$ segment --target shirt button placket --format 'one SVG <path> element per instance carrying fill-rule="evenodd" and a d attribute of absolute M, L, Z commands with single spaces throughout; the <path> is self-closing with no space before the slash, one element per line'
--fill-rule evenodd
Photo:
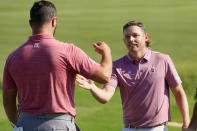
<path fill-rule="evenodd" d="M 143 72 L 142 67 L 142 61 L 140 61 L 138 67 L 138 73 L 137 71 L 138 75 L 138 79 L 140 79 L 142 75 Z"/>
<path fill-rule="evenodd" d="M 140 61 L 138 64 L 137 77 L 138 81 L 139 80 L 141 75 L 140 72 Z"/>

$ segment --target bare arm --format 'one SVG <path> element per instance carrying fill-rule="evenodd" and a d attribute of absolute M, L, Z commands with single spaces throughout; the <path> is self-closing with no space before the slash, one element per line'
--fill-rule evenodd
<path fill-rule="evenodd" d="M 102 59 L 100 65 L 97 69 L 95 73 L 92 75 L 90 79 L 91 79 L 99 83 L 102 83 L 103 84 L 108 82 L 111 76 L 112 70 L 112 58 L 110 49 L 108 45 L 103 42 L 99 42 L 97 43 L 96 43 L 93 45 L 96 51 L 97 52 L 102 55 Z"/>
<path fill-rule="evenodd" d="M 76 80 L 79 84 L 79 86 L 87 90 L 91 90 L 90 91 L 97 101 L 99 101 L 99 102 L 104 104 L 109 101 L 115 92 L 115 88 L 111 86 L 107 86 L 109 85 L 102 87 L 104 88 L 99 88 L 95 85 L 93 81 L 85 78 L 83 76 L 77 75 L 77 79 Z"/>
<path fill-rule="evenodd" d="M 176 102 L 182 116 L 183 122 L 183 124 L 182 129 L 187 128 L 189 125 L 190 120 L 189 115 L 189 111 L 187 99 L 186 95 L 181 84 L 176 87 L 172 87 L 171 89 L 174 96 L 175 96 Z"/>
<path fill-rule="evenodd" d="M 3 90 L 3 105 L 7 116 L 10 122 L 14 123 L 15 124 L 17 123 L 18 119 L 18 114 L 16 102 L 17 91 L 18 90 L 14 88 L 10 88 L 10 89 Z"/>

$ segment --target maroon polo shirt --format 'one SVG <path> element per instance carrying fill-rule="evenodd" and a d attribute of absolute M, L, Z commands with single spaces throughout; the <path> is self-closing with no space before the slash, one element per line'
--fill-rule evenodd
<path fill-rule="evenodd" d="M 68 44 L 55 40 L 53 36 L 47 35 L 34 35 L 30 37 L 29 36 L 29 40 L 13 52 L 9 56 L 6 62 L 4 70 L 3 85 L 3 90 L 11 88 L 17 88 L 18 92 L 18 107 L 19 111 L 26 112 L 35 115 L 39 115 L 55 113 L 69 113 L 75 116 L 76 114 L 74 100 L 74 96 L 75 78 L 77 73 L 81 74 L 88 78 L 94 73 L 99 65 L 88 57 L 81 49 L 72 44 Z"/>

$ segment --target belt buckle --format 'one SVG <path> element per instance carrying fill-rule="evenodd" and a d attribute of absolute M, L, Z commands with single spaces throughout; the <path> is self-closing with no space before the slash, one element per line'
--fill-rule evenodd
<path fill-rule="evenodd" d="M 136 129 L 139 128 L 133 125 L 129 124 L 128 127 L 129 128 L 134 128 Z"/>
<path fill-rule="evenodd" d="M 167 122 L 164 122 L 158 125 L 159 126 L 167 125 Z"/>

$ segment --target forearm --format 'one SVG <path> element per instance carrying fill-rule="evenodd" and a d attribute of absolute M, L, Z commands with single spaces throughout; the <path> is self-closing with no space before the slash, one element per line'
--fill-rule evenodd
<path fill-rule="evenodd" d="M 4 103 L 4 108 L 7 116 L 10 122 L 14 123 L 15 125 L 17 123 L 18 119 L 18 114 L 17 107 L 16 106 L 12 106 L 5 104 Z"/>
<path fill-rule="evenodd" d="M 175 96 L 176 102 L 182 116 L 183 120 L 183 128 L 187 128 L 189 124 L 190 120 L 189 115 L 189 109 L 187 99 L 185 93 L 183 89 L 182 89 L 180 90 L 179 90 Z"/>
<path fill-rule="evenodd" d="M 104 77 L 105 76 L 109 79 L 111 77 L 112 69 L 112 59 L 111 52 L 106 52 L 106 53 L 102 55 L 102 59 L 100 65 L 104 73 Z"/>
<path fill-rule="evenodd" d="M 97 52 L 102 55 L 102 59 L 100 63 L 100 65 L 95 72 L 90 78 L 91 79 L 96 82 L 104 84 L 108 82 L 110 79 L 112 71 L 112 60 L 111 51 L 108 45 L 103 42 L 98 42 L 93 45 L 96 51 Z"/>
<path fill-rule="evenodd" d="M 112 59 L 111 54 L 112 53 L 109 52 L 105 53 L 102 55 L 102 59 L 100 63 L 100 65 L 97 69 L 95 73 L 92 75 L 90 79 L 92 79 L 92 80 L 97 82 L 103 84 L 107 83 L 110 79 L 112 71 Z"/>
<path fill-rule="evenodd" d="M 106 72 L 108 76 L 111 76 L 112 70 L 112 58 L 110 50 L 109 52 L 106 52 L 106 53 L 102 55 L 101 65 Z"/>
<path fill-rule="evenodd" d="M 115 92 L 115 88 L 111 87 L 113 88 L 102 88 L 102 89 L 95 86 L 97 85 L 93 85 L 91 89 L 90 90 L 90 91 L 96 100 L 103 104 L 104 104 L 110 100 L 114 93 Z"/>
<path fill-rule="evenodd" d="M 11 89 L 3 90 L 3 104 L 6 114 L 8 118 L 12 123 L 16 124 L 18 120 L 18 114 L 16 102 L 17 90 L 13 88 L 9 88 Z"/>

